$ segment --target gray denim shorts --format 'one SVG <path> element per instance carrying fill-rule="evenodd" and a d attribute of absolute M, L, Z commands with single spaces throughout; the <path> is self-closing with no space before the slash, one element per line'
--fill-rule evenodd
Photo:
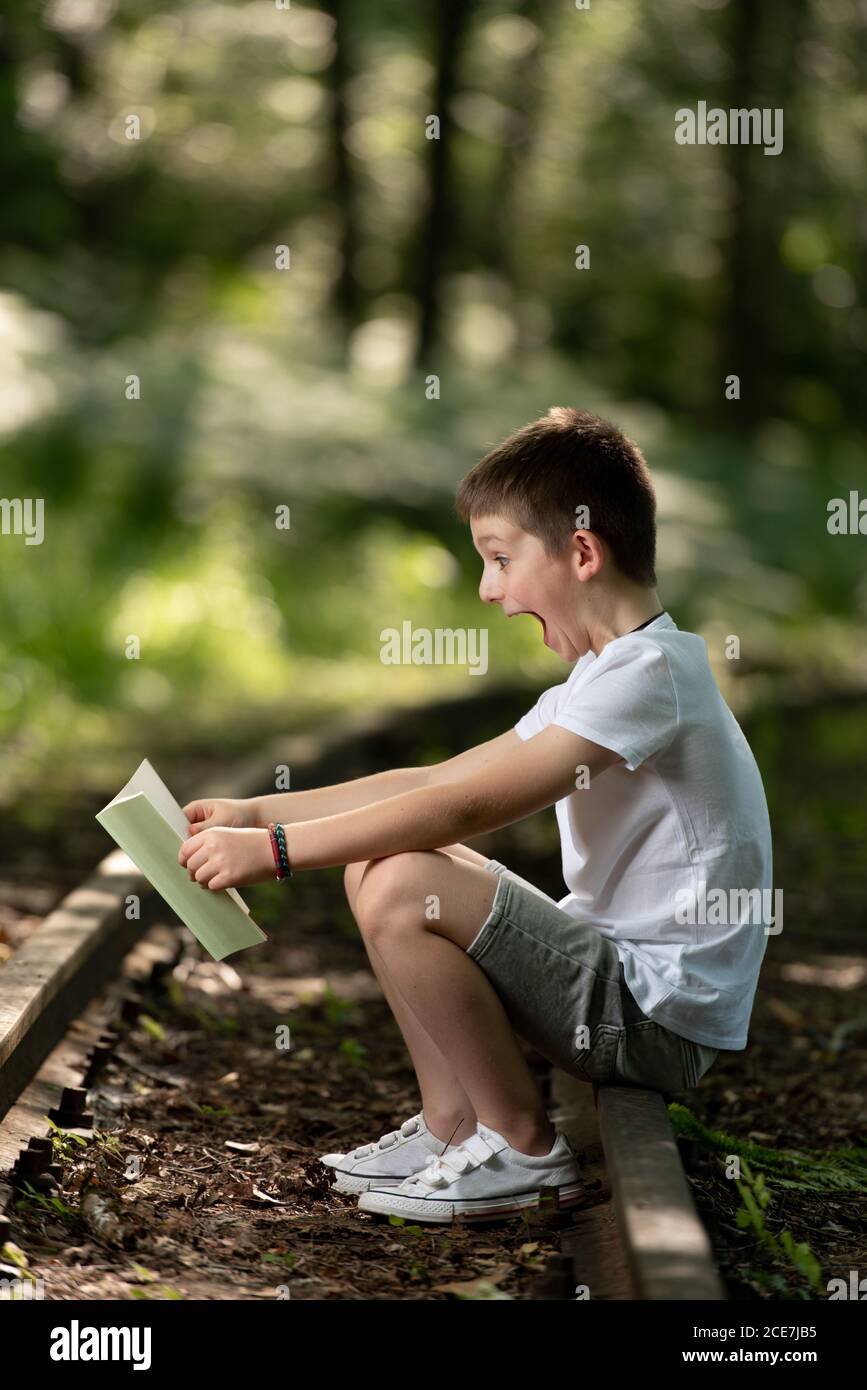
<path fill-rule="evenodd" d="M 484 867 L 501 876 L 490 914 L 466 952 L 488 975 L 516 1032 L 556 1066 L 572 1076 L 597 1084 L 635 1085 L 674 1094 L 695 1087 L 718 1055 L 717 1050 L 685 1038 L 645 1016 L 627 987 L 614 941 L 561 910 L 553 899 L 494 859 Z"/>

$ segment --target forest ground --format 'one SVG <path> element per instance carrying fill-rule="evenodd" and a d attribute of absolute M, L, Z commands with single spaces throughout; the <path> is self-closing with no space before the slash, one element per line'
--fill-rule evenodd
<path fill-rule="evenodd" d="M 359 1299 L 526 1298 L 572 1213 L 534 1212 L 501 1224 L 442 1230 L 360 1213 L 354 1198 L 334 1193 L 317 1155 L 377 1138 L 419 1110 L 420 1103 L 407 1053 L 376 981 L 342 890 L 342 871 L 334 868 L 247 890 L 254 918 L 270 934 L 268 944 L 222 965 L 204 959 L 194 942 L 165 990 L 148 998 L 145 1015 L 122 1040 L 91 1096 L 99 1138 L 87 1148 L 65 1140 L 65 1178 L 58 1205 L 28 1199 L 14 1211 L 14 1238 L 51 1299 Z M 674 1099 L 675 1128 L 697 1141 L 689 1178 L 732 1299 L 827 1298 L 827 1281 L 864 1267 L 867 1250 L 867 1010 L 861 862 L 867 821 L 863 795 L 867 763 L 863 705 L 833 700 L 819 707 L 759 712 L 744 725 L 763 770 L 774 833 L 775 881 L 785 892 L 784 930 L 769 939 L 745 1051 L 723 1053 L 692 1094 Z M 13 872 L 0 887 L 0 941 L 11 951 L 102 852 L 88 825 L 93 806 L 66 808 L 51 863 L 42 842 L 21 838 Z M 473 842 L 556 897 L 563 896 L 552 812 Z M 406 718 L 322 768 L 322 783 L 429 759 L 430 714 Z M 527 708 L 526 695 L 500 696 L 447 712 L 436 723 L 439 757 L 492 737 Z M 726 1173 L 727 1155 L 747 1157 L 751 1182 L 739 1187 Z M 290 1049 L 275 1049 L 275 1027 L 290 1026 Z M 602 1201 L 605 1193 L 589 1187 L 583 1206 Z M 541 1079 L 545 1060 L 527 1049 L 531 1064 Z M 188 783 L 194 768 L 172 770 Z"/>

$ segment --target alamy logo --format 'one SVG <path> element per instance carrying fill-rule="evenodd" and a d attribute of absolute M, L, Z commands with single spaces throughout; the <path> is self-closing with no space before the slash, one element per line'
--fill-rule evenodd
<path fill-rule="evenodd" d="M 856 490 L 849 490 L 848 501 L 843 497 L 830 499 L 827 504 L 828 517 L 827 522 L 827 531 L 833 535 L 847 534 L 856 535 L 867 535 L 867 496 L 862 498 Z"/>
<path fill-rule="evenodd" d="M 380 634 L 381 648 L 380 659 L 383 664 L 427 664 L 470 665 L 470 675 L 484 675 L 487 670 L 487 629 L 436 629 L 433 633 L 427 628 L 413 629 L 411 622 L 405 619 L 400 632 L 395 628 L 383 629 Z"/>
<path fill-rule="evenodd" d="M 773 917 L 771 913 L 771 890 L 713 888 L 708 892 L 706 879 L 699 879 L 697 895 L 693 889 L 680 889 L 676 891 L 675 920 L 680 924 L 722 925 L 765 924 L 765 935 L 775 935 L 781 932 L 783 924 L 782 889 L 773 890 Z"/>
<path fill-rule="evenodd" d="M 5 534 L 25 535 L 25 545 L 42 544 L 44 537 L 44 499 L 1 498 L 0 503 L 0 533 Z"/>
<path fill-rule="evenodd" d="M 13 1279 L 4 1278 L 0 1280 L 0 1301 L 21 1301 L 44 1300 L 44 1279 L 29 1276 L 25 1278 L 17 1277 Z"/>
<path fill-rule="evenodd" d="M 850 1269 L 848 1285 L 844 1279 L 840 1277 L 830 1279 L 826 1285 L 830 1300 L 849 1300 L 862 1301 L 867 1300 L 867 1278 L 861 1278 L 858 1270 Z"/>
<path fill-rule="evenodd" d="M 90 1326 L 81 1327 L 77 1319 L 73 1319 L 69 1327 L 54 1327 L 51 1332 L 50 1358 L 55 1361 L 132 1361 L 134 1370 L 150 1369 L 151 1364 L 151 1328 L 147 1326 L 119 1327 L 107 1326 L 98 1327 Z"/>
<path fill-rule="evenodd" d="M 707 108 L 706 101 L 698 101 L 696 112 L 689 108 L 680 108 L 675 113 L 675 141 L 680 144 L 764 144 L 764 155 L 777 155 L 783 150 L 783 108 L 739 109 Z"/>

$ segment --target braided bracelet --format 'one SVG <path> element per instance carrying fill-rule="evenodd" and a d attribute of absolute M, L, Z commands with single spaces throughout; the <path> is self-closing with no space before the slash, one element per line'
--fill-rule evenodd
<path fill-rule="evenodd" d="M 268 828 L 272 852 L 277 870 L 276 877 L 282 879 L 293 876 L 289 861 L 284 829 L 281 823 L 269 823 Z"/>

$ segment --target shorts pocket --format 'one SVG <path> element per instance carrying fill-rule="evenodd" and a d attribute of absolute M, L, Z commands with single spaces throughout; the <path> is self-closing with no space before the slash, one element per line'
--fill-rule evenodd
<path fill-rule="evenodd" d="M 640 1086 L 671 1093 L 691 1089 L 695 1084 L 695 1067 L 688 1041 L 651 1020 L 628 1025 L 622 1030 L 623 1036 L 618 1060 L 617 1079 L 625 1084 Z"/>
<path fill-rule="evenodd" d="M 591 1032 L 589 1047 L 577 1047 L 573 1061 L 574 1070 L 579 1077 L 598 1085 L 607 1084 L 614 1080 L 617 1066 L 617 1059 L 621 1036 L 625 1030 L 617 1026 L 603 1023 L 595 1026 Z"/>
<path fill-rule="evenodd" d="M 684 1040 L 690 1055 L 692 1072 L 692 1085 L 696 1086 L 715 1061 L 718 1055 L 718 1050 L 706 1045 L 700 1044 L 690 1040 Z"/>

